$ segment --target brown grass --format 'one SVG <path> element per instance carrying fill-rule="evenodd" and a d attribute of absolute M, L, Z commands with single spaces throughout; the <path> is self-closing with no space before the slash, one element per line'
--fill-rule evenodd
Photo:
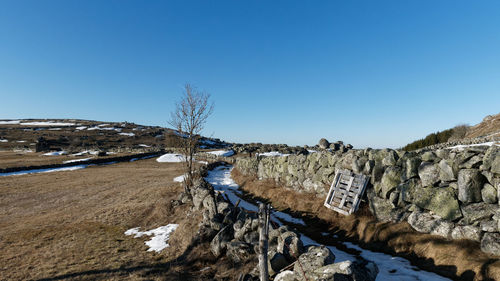
<path fill-rule="evenodd" d="M 96 167 L 91 167 L 84 170 L 16 176 L 0 177 L 0 275 L 2 280 L 33 280 L 86 279 L 175 280 L 190 268 L 179 271 L 171 270 L 169 262 L 186 251 L 196 231 L 199 220 L 199 214 L 191 212 L 188 204 L 173 209 L 169 201 L 176 198 L 182 189 L 179 184 L 173 182 L 173 178 L 183 173 L 180 164 L 157 163 L 154 159 L 147 160 Z M 140 227 L 144 230 L 155 228 L 169 223 L 180 223 L 179 230 L 172 235 L 170 242 L 171 247 L 159 253 L 146 252 L 147 246 L 143 242 L 148 238 L 135 238 L 123 235 L 125 230 L 134 227 Z"/>
<path fill-rule="evenodd" d="M 498 257 L 491 256 L 480 251 L 479 243 L 465 240 L 457 240 L 451 241 L 441 237 L 432 235 L 419 233 L 413 230 L 408 223 L 385 223 L 377 222 L 369 212 L 367 205 L 363 203 L 356 215 L 345 216 L 323 207 L 324 197 L 319 198 L 311 194 L 299 193 L 286 188 L 270 180 L 261 181 L 242 175 L 237 169 L 233 169 L 232 175 L 236 182 L 246 191 L 257 197 L 271 201 L 274 207 L 279 210 L 299 213 L 308 223 L 308 227 L 299 229 L 321 243 L 336 243 L 330 238 L 324 238 L 320 233 L 326 231 L 337 234 L 344 239 L 359 242 L 363 247 L 373 250 L 399 255 L 407 258 L 422 268 L 436 272 L 454 279 L 469 280 L 500 280 L 500 262 Z"/>

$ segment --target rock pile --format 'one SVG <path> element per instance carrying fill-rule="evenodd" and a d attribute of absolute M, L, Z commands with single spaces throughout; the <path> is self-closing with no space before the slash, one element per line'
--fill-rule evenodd
<path fill-rule="evenodd" d="M 199 236 L 202 241 L 210 241 L 210 250 L 215 257 L 220 257 L 224 255 L 236 264 L 257 260 L 257 254 L 259 250 L 258 215 L 236 206 L 225 200 L 222 195 L 214 191 L 213 187 L 202 178 L 196 180 L 191 191 L 193 208 L 203 211 L 203 219 L 199 231 Z M 378 270 L 374 263 L 364 261 L 334 263 L 335 257 L 326 246 L 313 246 L 305 247 L 302 242 L 298 233 L 286 226 L 279 226 L 271 224 L 269 238 L 268 265 L 270 276 L 276 276 L 274 280 L 305 280 L 304 275 L 310 280 L 333 280 L 333 278 L 344 278 L 338 280 L 375 280 Z M 256 268 L 244 276 L 243 280 L 258 280 L 258 269 Z M 186 194 L 182 194 L 178 201 L 184 203 L 188 201 Z M 279 273 L 286 267 L 290 269 Z M 202 175 L 206 172 L 201 170 Z"/>
<path fill-rule="evenodd" d="M 239 158 L 235 165 L 242 173 L 256 175 L 262 179 L 272 179 L 283 183 L 299 192 L 312 192 L 325 197 L 337 169 L 349 169 L 356 173 L 369 175 L 371 183 L 366 190 L 371 211 L 379 220 L 397 222 L 406 220 L 418 231 L 440 235 L 448 238 L 459 239 L 465 238 L 481 242 L 481 249 L 486 252 L 499 255 L 500 244 L 500 208 L 498 199 L 500 191 L 500 146 L 471 146 L 460 149 L 439 149 L 430 151 L 410 152 L 389 149 L 377 150 L 368 149 L 331 152 L 326 151 L 304 155 L 292 155 L 284 157 L 270 157 L 261 159 L 249 158 Z"/>

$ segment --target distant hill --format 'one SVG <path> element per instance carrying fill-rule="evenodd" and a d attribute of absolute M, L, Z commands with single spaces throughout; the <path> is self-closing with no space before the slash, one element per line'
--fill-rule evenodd
<path fill-rule="evenodd" d="M 104 151 L 158 150 L 163 148 L 179 146 L 182 135 L 175 130 L 156 126 L 149 126 L 126 122 L 106 122 L 89 120 L 69 119 L 18 119 L 14 120 L 0 120 L 0 150 L 30 150 L 35 151 L 64 150 L 77 152 L 90 149 Z M 200 148 L 220 148 L 228 144 L 218 139 L 201 137 L 199 142 Z M 44 142 L 43 148 L 39 143 Z"/>
<path fill-rule="evenodd" d="M 484 118 L 482 122 L 476 125 L 472 126 L 461 124 L 463 125 L 458 125 L 453 128 L 429 134 L 425 138 L 417 140 L 404 146 L 402 149 L 408 151 L 414 150 L 437 144 L 444 143 L 451 141 L 460 141 L 470 139 L 495 137 L 496 136 L 500 137 L 500 114 L 495 115 L 489 115 Z"/>

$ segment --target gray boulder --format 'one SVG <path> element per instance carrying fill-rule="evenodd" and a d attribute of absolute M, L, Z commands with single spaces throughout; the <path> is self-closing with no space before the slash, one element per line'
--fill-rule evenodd
<path fill-rule="evenodd" d="M 421 180 L 423 186 L 432 186 L 438 182 L 439 182 L 439 170 L 438 165 L 430 162 L 422 162 L 419 167 L 418 170 L 418 174 Z"/>
<path fill-rule="evenodd" d="M 481 250 L 484 252 L 492 254 L 498 256 L 500 255 L 500 234 L 498 233 L 485 233 L 481 241 Z"/>
<path fill-rule="evenodd" d="M 441 181 L 452 181 L 456 180 L 455 172 L 454 172 L 453 168 L 449 165 L 447 161 L 443 159 L 443 160 L 440 161 L 438 165 L 439 167 L 439 176 Z"/>
<path fill-rule="evenodd" d="M 426 152 L 421 156 L 422 161 L 427 162 L 437 162 L 438 160 L 438 158 L 434 152 L 430 151 Z"/>
<path fill-rule="evenodd" d="M 488 203 L 493 204 L 497 202 L 497 191 L 495 187 L 488 183 L 486 183 L 482 189 L 481 192 L 482 200 L 486 203 Z"/>
<path fill-rule="evenodd" d="M 325 149 L 329 148 L 330 144 L 325 138 L 321 138 L 318 144 L 318 145 L 320 148 Z"/>
<path fill-rule="evenodd" d="M 434 216 L 428 213 L 424 212 L 412 212 L 408 218 L 408 223 L 416 230 L 420 232 L 433 234 L 445 237 L 449 237 L 453 229 L 454 224 L 450 222 Z"/>
<path fill-rule="evenodd" d="M 298 260 L 294 266 L 294 272 L 299 276 L 299 280 L 302 280 L 305 276 L 305 279 L 303 280 L 314 279 L 311 275 L 315 269 L 333 263 L 335 259 L 335 257 L 329 249 L 325 246 L 321 245 L 322 246 L 310 246 L 306 252 L 299 256 Z"/>
<path fill-rule="evenodd" d="M 454 239 L 467 239 L 477 241 L 479 242 L 481 238 L 481 230 L 477 227 L 469 225 L 465 225 L 463 226 L 457 226 L 453 229 L 451 233 L 451 237 Z"/>
<path fill-rule="evenodd" d="M 237 241 L 233 241 L 226 244 L 226 253 L 227 257 L 231 259 L 234 263 L 238 264 L 251 259 L 254 253 L 253 248 L 250 244 L 243 242 Z"/>
<path fill-rule="evenodd" d="M 481 202 L 480 203 L 476 203 L 461 207 L 464 218 L 462 219 L 463 223 L 468 224 L 472 224 L 477 221 L 489 219 L 498 212 L 499 206 L 495 204 L 489 204 Z"/>
<path fill-rule="evenodd" d="M 382 177 L 381 184 L 380 183 L 381 189 L 381 197 L 384 198 L 388 198 L 388 196 L 392 190 L 393 190 L 398 186 L 401 181 L 401 169 L 395 166 L 389 166 L 391 167 L 387 167 Z"/>
<path fill-rule="evenodd" d="M 278 244 L 277 251 L 285 256 L 287 260 L 291 262 L 297 259 L 304 251 L 303 244 L 298 235 L 294 232 L 289 231 L 281 234 L 278 238 Z"/>
<path fill-rule="evenodd" d="M 298 279 L 298 277 L 296 273 L 292 271 L 288 270 L 287 270 L 280 273 L 275 276 L 274 281 L 297 281 Z"/>
<path fill-rule="evenodd" d="M 483 170 L 491 170 L 491 168 L 494 161 L 495 163 L 495 159 L 498 159 L 498 156 L 500 156 L 500 149 L 497 149 L 499 148 L 495 146 L 491 146 L 485 153 L 483 158 L 482 160 L 483 162 L 481 168 Z"/>
<path fill-rule="evenodd" d="M 210 244 L 210 249 L 214 256 L 218 257 L 222 255 L 226 249 L 227 244 L 233 239 L 233 231 L 232 227 L 228 225 L 221 229 L 213 239 Z"/>
<path fill-rule="evenodd" d="M 454 220 L 459 218 L 462 216 L 459 204 L 454 192 L 451 188 L 444 188 L 429 187 L 425 188 L 415 188 L 413 195 L 412 202 L 419 207 L 429 210 L 433 212 L 442 218 L 448 220 Z"/>
<path fill-rule="evenodd" d="M 421 163 L 421 161 L 420 159 L 416 157 L 411 157 L 413 158 L 408 158 L 406 161 L 406 179 L 410 179 L 416 177 L 418 177 L 418 169 Z"/>
<path fill-rule="evenodd" d="M 356 260 L 355 262 L 350 261 L 346 261 L 332 264 L 324 266 L 319 268 L 314 271 L 314 280 L 350 281 L 372 281 L 376 280 L 379 270 L 377 266 L 373 262 L 361 261 Z"/>
<path fill-rule="evenodd" d="M 405 213 L 403 209 L 397 208 L 389 201 L 381 198 L 375 195 L 375 191 L 372 189 L 368 189 L 367 192 L 368 200 L 371 213 L 379 220 L 385 222 L 391 221 L 392 222 L 399 222 L 405 219 Z"/>
<path fill-rule="evenodd" d="M 484 176 L 476 169 L 461 169 L 458 174 L 458 199 L 462 202 L 467 204 L 481 201 L 481 189 L 483 185 L 484 181 Z"/>

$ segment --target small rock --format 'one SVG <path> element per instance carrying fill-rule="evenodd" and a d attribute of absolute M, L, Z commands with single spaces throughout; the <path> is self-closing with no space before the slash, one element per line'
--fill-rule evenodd
<path fill-rule="evenodd" d="M 452 230 L 451 237 L 454 239 L 467 239 L 479 242 L 481 237 L 481 230 L 477 227 L 469 225 L 465 225 L 463 226 L 457 226 Z"/>
<path fill-rule="evenodd" d="M 476 169 L 461 169 L 458 174 L 458 198 L 461 202 L 465 203 L 469 203 L 480 202 L 482 198 L 481 197 L 481 189 L 483 186 L 484 180 L 484 176 Z"/>
<path fill-rule="evenodd" d="M 418 174 L 421 180 L 424 187 L 427 186 L 432 186 L 438 182 L 439 182 L 439 170 L 438 165 L 430 162 L 422 162 L 419 167 L 418 170 Z"/>
<path fill-rule="evenodd" d="M 307 280 L 310 275 L 316 268 L 324 266 L 333 263 L 335 259 L 335 257 L 332 253 L 327 247 L 322 245 L 323 246 L 310 246 L 307 252 L 301 255 L 297 261 L 294 266 L 294 271 L 297 275 L 302 277 L 300 280 L 305 276 Z"/>
<path fill-rule="evenodd" d="M 481 241 L 481 250 L 484 252 L 489 253 L 495 255 L 500 255 L 500 234 L 498 233 L 485 233 L 482 240 Z"/>
<path fill-rule="evenodd" d="M 493 204 L 497 202 L 497 190 L 491 184 L 487 183 L 486 183 L 481 191 L 482 200 L 486 203 L 488 203 Z"/>

